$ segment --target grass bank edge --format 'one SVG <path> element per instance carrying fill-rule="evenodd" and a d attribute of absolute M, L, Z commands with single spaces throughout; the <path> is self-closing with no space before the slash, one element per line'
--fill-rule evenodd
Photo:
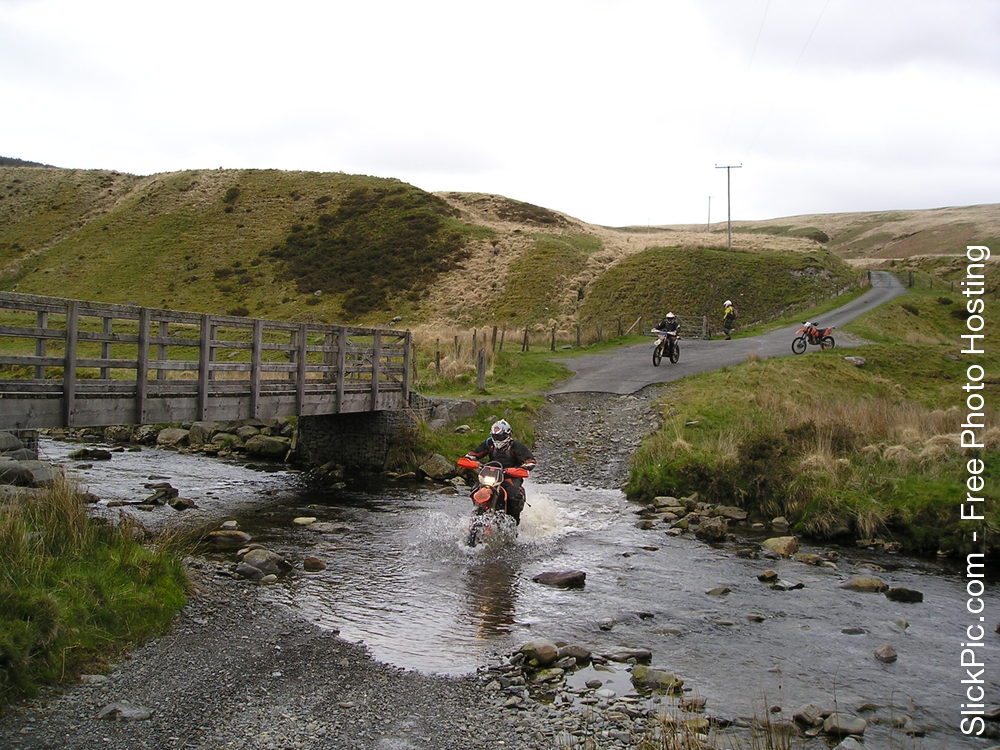
<path fill-rule="evenodd" d="M 124 515 L 114 524 L 90 517 L 77 489 L 63 479 L 42 494 L 26 493 L 8 497 L 0 508 L 0 710 L 14 700 L 36 694 L 41 687 L 69 680 L 86 670 L 101 671 L 107 661 L 136 644 L 167 631 L 174 616 L 185 603 L 189 585 L 175 540 L 165 534 L 148 547 L 135 540 L 144 531 Z"/>

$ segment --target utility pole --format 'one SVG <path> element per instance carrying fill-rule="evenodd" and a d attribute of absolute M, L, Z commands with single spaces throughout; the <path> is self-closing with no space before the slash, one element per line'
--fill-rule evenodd
<path fill-rule="evenodd" d="M 708 215 L 706 227 L 706 233 L 711 231 L 710 227 L 711 223 L 711 194 L 708 197 Z"/>
<path fill-rule="evenodd" d="M 741 168 L 742 164 L 737 165 L 716 165 L 715 168 L 722 169 L 726 169 L 727 173 L 727 222 L 728 248 L 731 252 L 732 247 L 731 228 L 731 203 L 730 180 L 731 169 L 736 168 Z"/>

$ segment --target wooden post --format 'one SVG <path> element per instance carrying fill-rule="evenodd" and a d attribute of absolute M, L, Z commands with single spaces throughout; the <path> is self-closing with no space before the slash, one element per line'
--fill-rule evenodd
<path fill-rule="evenodd" d="M 412 341 L 412 335 L 410 331 L 406 331 L 404 338 L 404 357 L 403 374 L 402 393 L 404 404 L 409 404 L 409 395 L 411 386 L 410 381 L 410 370 L 412 361 L 413 379 L 416 382 L 416 357 L 415 346 Z"/>
<path fill-rule="evenodd" d="M 67 304 L 64 361 L 63 388 L 63 408 L 62 421 L 64 426 L 73 426 L 74 422 L 76 386 L 76 354 L 78 334 L 79 301 L 71 300 Z"/>
<path fill-rule="evenodd" d="M 460 356 L 461 348 L 460 341 L 458 335 L 455 335 L 454 340 L 454 357 L 457 362 Z"/>
<path fill-rule="evenodd" d="M 494 352 L 496 351 L 497 337 L 497 326 L 493 325 L 492 328 L 491 337 L 490 350 Z"/>
<path fill-rule="evenodd" d="M 435 353 L 435 362 L 436 374 L 439 379 L 441 375 L 441 361 L 440 340 L 436 338 L 435 343 L 436 348 Z"/>
<path fill-rule="evenodd" d="M 550 351 L 554 352 L 556 348 L 556 328 L 554 325 L 551 330 L 551 338 Z"/>
<path fill-rule="evenodd" d="M 197 407 L 200 419 L 205 421 L 208 417 L 208 395 L 212 355 L 211 339 L 213 328 L 210 315 L 205 314 L 201 316 L 198 380 L 198 400 Z"/>
<path fill-rule="evenodd" d="M 576 347 L 579 348 L 581 347 L 581 327 L 578 322 L 576 325 Z"/>
<path fill-rule="evenodd" d="M 621 338 L 623 330 L 622 327 L 622 320 L 620 316 L 617 319 L 617 336 Z"/>
<path fill-rule="evenodd" d="M 472 334 L 472 345 L 471 352 L 478 352 L 477 331 L 474 327 L 473 329 Z"/>
<path fill-rule="evenodd" d="M 103 341 L 101 347 L 101 358 L 106 360 L 111 358 L 111 345 L 110 341 L 112 330 L 112 319 L 109 315 L 102 318 L 102 332 L 105 336 L 107 340 Z M 100 377 L 105 380 L 110 378 L 110 367 L 102 367 Z"/>
<path fill-rule="evenodd" d="M 148 308 L 140 308 L 139 319 L 136 383 L 136 409 L 135 424 L 146 424 L 146 402 L 148 395 L 149 338 L 150 322 L 150 313 Z"/>
<path fill-rule="evenodd" d="M 168 350 L 166 345 L 162 340 L 166 338 L 169 330 L 167 321 L 162 319 L 159 323 L 158 335 L 161 340 L 157 347 L 157 357 L 161 362 L 167 359 Z M 157 368 L 156 379 L 161 381 L 167 379 L 167 370 L 161 366 Z"/>
<path fill-rule="evenodd" d="M 250 417 L 255 419 L 259 418 L 259 403 L 262 369 L 263 319 L 254 319 L 253 326 L 251 350 L 250 393 Z"/>
<path fill-rule="evenodd" d="M 298 328 L 297 355 L 295 378 L 296 390 L 296 414 L 301 414 L 304 400 L 308 351 L 308 341 L 307 324 L 301 323 Z"/>
<path fill-rule="evenodd" d="M 597 342 L 603 342 L 603 333 L 601 325 L 597 323 L 596 328 Z"/>
<path fill-rule="evenodd" d="M 485 391 L 486 365 L 486 353 L 485 349 L 481 349 L 478 351 L 477 364 L 477 387 L 480 392 Z"/>
<path fill-rule="evenodd" d="M 530 347 L 529 336 L 529 331 L 527 327 L 524 330 L 524 335 L 522 347 L 522 352 L 528 352 Z"/>
<path fill-rule="evenodd" d="M 505 328 L 501 329 L 499 345 L 499 351 L 503 350 L 505 334 Z"/>
<path fill-rule="evenodd" d="M 336 379 L 335 394 L 335 413 L 341 413 L 343 408 L 346 374 L 346 351 L 348 343 L 347 338 L 347 329 L 341 326 L 337 332 L 337 345 L 335 375 Z"/>
<path fill-rule="evenodd" d="M 38 338 L 35 342 L 35 355 L 43 358 L 46 354 L 46 339 L 42 338 Z M 48 322 L 48 312 L 44 311 L 38 311 L 36 317 L 36 324 L 39 329 L 46 329 Z M 45 367 L 40 365 L 35 367 L 35 379 L 44 380 L 45 376 Z"/>
<path fill-rule="evenodd" d="M 703 314 L 702 319 L 702 338 L 707 340 L 709 339 L 708 316 Z"/>
<path fill-rule="evenodd" d="M 375 330 L 373 340 L 371 383 L 371 411 L 378 410 L 379 382 L 381 375 L 380 359 L 381 357 L 381 333 Z"/>

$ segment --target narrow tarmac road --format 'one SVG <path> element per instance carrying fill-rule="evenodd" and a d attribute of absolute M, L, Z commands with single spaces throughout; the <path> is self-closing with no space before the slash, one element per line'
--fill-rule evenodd
<path fill-rule="evenodd" d="M 652 342 L 637 344 L 605 353 L 558 360 L 574 371 L 574 375 L 566 382 L 549 391 L 549 395 L 592 392 L 624 395 L 635 393 L 649 385 L 666 382 L 690 375 L 741 363 L 752 353 L 761 359 L 782 356 L 793 356 L 790 347 L 797 325 L 748 338 L 708 340 L 682 337 L 680 361 L 674 365 L 665 359 L 658 368 L 652 365 Z M 851 302 L 822 316 L 819 322 L 824 326 L 841 326 L 906 291 L 898 278 L 887 272 L 872 272 L 872 288 Z M 851 341 L 834 333 L 838 347 L 851 345 Z"/>

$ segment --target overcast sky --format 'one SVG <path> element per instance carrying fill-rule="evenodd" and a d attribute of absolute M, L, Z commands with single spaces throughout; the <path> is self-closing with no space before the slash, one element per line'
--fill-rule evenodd
<path fill-rule="evenodd" d="M 500 4 L 467 0 L 283 0 L 0 0 L 0 155 L 66 167 L 110 169 L 139 174 L 217 167 L 336 171 L 398 178 L 424 189 L 496 193 L 568 213 L 587 222 L 612 225 L 701 222 L 726 218 L 726 165 L 743 165 L 732 173 L 732 219 L 764 219 L 798 214 L 1000 203 L 1000 1 L 978 0 L 508 0 Z"/>

